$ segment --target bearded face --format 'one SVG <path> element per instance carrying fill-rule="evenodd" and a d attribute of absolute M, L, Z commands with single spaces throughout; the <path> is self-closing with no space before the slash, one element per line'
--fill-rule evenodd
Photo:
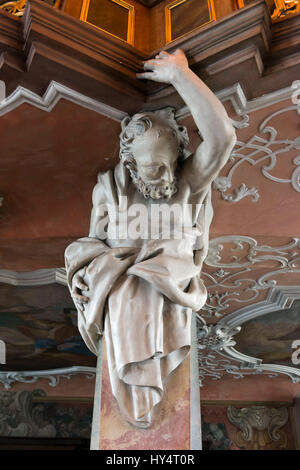
<path fill-rule="evenodd" d="M 162 178 L 161 180 L 156 183 L 148 183 L 144 181 L 141 177 L 137 177 L 135 172 L 130 172 L 133 182 L 137 188 L 137 189 L 146 199 L 151 198 L 156 200 L 159 199 L 169 199 L 177 192 L 176 179 L 175 176 L 171 182 L 170 182 Z"/>
<path fill-rule="evenodd" d="M 130 167 L 130 174 L 133 181 L 138 190 L 145 198 L 160 199 L 170 199 L 177 191 L 175 174 L 179 150 L 178 140 L 173 134 L 154 127 L 145 132 L 142 136 L 135 139 L 132 148 L 132 156 L 134 160 L 134 168 Z"/>

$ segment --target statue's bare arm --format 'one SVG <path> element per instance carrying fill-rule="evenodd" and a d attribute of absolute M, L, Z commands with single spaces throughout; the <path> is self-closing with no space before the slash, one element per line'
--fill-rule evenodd
<path fill-rule="evenodd" d="M 214 94 L 197 75 L 195 75 L 189 67 L 185 54 L 182 50 L 177 50 L 173 55 L 163 51 L 152 60 L 146 61 L 144 65 L 145 72 L 137 74 L 138 78 L 154 80 L 154 81 L 172 84 L 184 101 L 188 107 L 198 128 L 203 141 L 199 146 L 193 157 L 188 159 L 187 164 L 190 183 L 195 191 L 207 182 L 209 183 L 214 179 L 229 157 L 236 141 L 235 131 L 226 112 L 222 104 Z"/>

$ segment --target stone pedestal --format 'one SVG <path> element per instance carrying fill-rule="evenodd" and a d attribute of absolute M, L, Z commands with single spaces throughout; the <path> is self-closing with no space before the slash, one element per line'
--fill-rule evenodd
<path fill-rule="evenodd" d="M 126 422 L 119 413 L 118 406 L 111 392 L 104 340 L 100 346 L 100 352 L 98 360 L 95 390 L 93 424 L 92 429 L 91 450 L 201 450 L 201 429 L 200 396 L 198 373 L 196 333 L 196 319 L 193 315 L 192 326 L 192 346 L 190 355 L 171 375 L 166 385 L 165 395 L 162 402 L 157 408 L 153 416 L 153 423 L 150 429 L 139 429 Z"/>

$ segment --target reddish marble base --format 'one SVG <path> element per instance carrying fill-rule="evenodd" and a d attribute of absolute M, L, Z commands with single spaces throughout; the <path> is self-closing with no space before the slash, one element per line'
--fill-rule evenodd
<path fill-rule="evenodd" d="M 192 448 L 191 428 L 191 397 L 193 400 L 193 393 L 191 396 L 191 363 L 189 357 L 172 373 L 166 385 L 165 395 L 163 400 L 154 413 L 152 426 L 148 429 L 139 429 L 126 422 L 120 414 L 117 403 L 112 394 L 110 384 L 104 341 L 103 341 L 101 365 L 98 364 L 98 375 L 102 368 L 101 392 L 96 388 L 94 410 L 94 419 L 92 435 L 92 449 L 107 450 L 188 450 Z M 98 379 L 98 388 L 101 383 Z M 100 419 L 100 428 L 97 420 Z"/>

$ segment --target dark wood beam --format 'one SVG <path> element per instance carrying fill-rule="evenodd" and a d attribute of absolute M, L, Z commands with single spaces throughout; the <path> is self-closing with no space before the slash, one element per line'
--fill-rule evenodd
<path fill-rule="evenodd" d="M 165 0 L 135 0 L 139 3 L 140 3 L 145 6 L 149 8 L 151 8 L 163 2 Z"/>
<path fill-rule="evenodd" d="M 132 113 L 139 109 L 150 100 L 162 100 L 170 94 L 170 87 L 136 79 L 136 73 L 142 69 L 142 62 L 157 53 L 160 49 L 154 51 L 149 55 L 106 33 L 63 12 L 57 10 L 38 0 L 28 0 L 28 6 L 22 21 L 0 10 L 0 59 L 1 79 L 6 82 L 7 94 L 11 93 L 19 84 L 41 95 L 45 91 L 52 79 L 88 96 L 125 112 Z M 187 53 L 191 67 L 214 91 L 239 81 L 243 84 L 248 98 L 272 91 L 274 85 L 272 72 L 276 71 L 276 80 L 279 86 L 288 86 L 290 81 L 299 77 L 300 15 L 292 17 L 279 25 L 271 23 L 267 5 L 263 0 L 258 0 L 248 6 L 204 27 L 196 29 L 190 33 L 166 45 L 163 49 L 171 52 L 180 47 Z M 256 79 L 248 81 L 249 74 Z M 291 74 L 285 74 L 288 67 Z"/>

